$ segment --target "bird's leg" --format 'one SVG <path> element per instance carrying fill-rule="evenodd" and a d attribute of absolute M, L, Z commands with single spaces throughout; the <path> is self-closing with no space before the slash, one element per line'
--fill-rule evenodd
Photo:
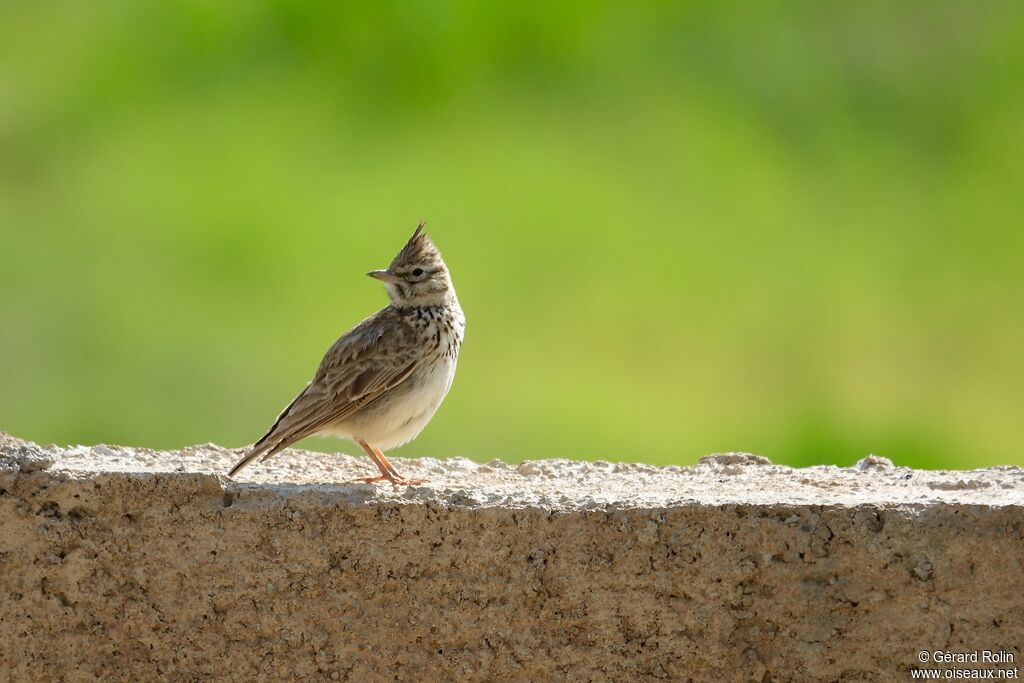
<path fill-rule="evenodd" d="M 407 480 L 402 478 L 380 450 L 361 440 L 357 440 L 359 444 L 368 455 L 381 472 L 381 476 L 360 479 L 358 480 L 366 483 L 373 483 L 381 481 L 388 481 L 394 485 L 402 484 L 405 485 L 414 485 L 422 483 L 422 480 Z"/>
<path fill-rule="evenodd" d="M 367 478 L 363 478 L 356 480 L 367 483 L 372 483 L 381 481 L 389 480 L 394 476 L 378 457 L 374 449 L 362 440 L 356 441 L 371 459 L 381 472 L 381 476 Z"/>
<path fill-rule="evenodd" d="M 394 485 L 402 484 L 405 485 L 417 485 L 423 483 L 423 480 L 411 480 L 403 478 L 389 461 L 381 450 L 375 447 L 367 445 L 375 454 L 378 460 L 391 476 L 385 473 L 385 478 Z"/>
<path fill-rule="evenodd" d="M 375 453 L 380 462 L 382 462 L 385 468 L 396 478 L 401 478 L 393 466 L 385 456 L 382 451 L 372 446 L 370 447 Z"/>

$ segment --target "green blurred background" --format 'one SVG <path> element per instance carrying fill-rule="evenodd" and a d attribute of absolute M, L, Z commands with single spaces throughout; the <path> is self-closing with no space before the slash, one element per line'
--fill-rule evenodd
<path fill-rule="evenodd" d="M 709 452 L 746 449 L 788 464 L 850 463 L 871 452 L 924 468 L 1024 463 L 1024 230 L 1024 3 L 925 0 L 803 3 L 392 2 L 388 3 L 184 2 L 3 2 L 0 12 L 0 429 L 41 442 L 115 442 L 164 448 L 209 441 L 237 446 L 254 441 L 308 378 L 333 339 L 386 302 L 382 286 L 362 274 L 387 263 L 422 218 L 452 269 L 469 322 L 454 389 L 426 432 L 398 455 L 465 456 L 479 460 L 560 457 L 688 463 Z M 358 451 L 349 443 L 310 440 L 306 447 Z"/>

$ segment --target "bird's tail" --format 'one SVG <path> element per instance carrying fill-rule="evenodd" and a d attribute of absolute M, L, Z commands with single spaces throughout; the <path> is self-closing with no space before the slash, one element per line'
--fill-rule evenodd
<path fill-rule="evenodd" d="M 300 438 L 303 434 L 290 433 L 286 430 L 279 429 L 282 414 L 266 434 L 258 441 L 252 447 L 245 456 L 236 463 L 227 476 L 232 477 L 255 460 L 262 456 L 261 460 L 265 460 L 289 446 Z"/>
<path fill-rule="evenodd" d="M 268 441 L 269 434 L 259 441 L 233 466 L 228 475 L 229 477 L 233 477 L 244 468 L 256 459 L 265 454 L 268 457 L 281 448 L 275 448 L 278 444 Z"/>
<path fill-rule="evenodd" d="M 283 423 L 292 408 L 304 395 L 309 386 L 308 384 L 279 415 L 272 426 L 262 438 L 256 442 L 246 455 L 234 465 L 227 476 L 232 477 L 262 455 L 264 460 L 290 445 L 306 434 L 286 427 Z"/>

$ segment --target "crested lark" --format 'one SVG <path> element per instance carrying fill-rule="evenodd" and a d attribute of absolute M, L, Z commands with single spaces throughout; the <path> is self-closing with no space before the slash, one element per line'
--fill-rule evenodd
<path fill-rule="evenodd" d="M 440 253 L 424 232 L 422 222 L 386 270 L 375 270 L 367 274 L 385 283 L 391 303 L 339 338 L 326 353 L 313 379 L 282 412 L 270 429 L 230 471 L 232 477 L 260 455 L 263 461 L 304 437 L 319 434 L 348 438 L 358 443 L 380 470 L 380 476 L 361 480 L 370 482 L 387 480 L 393 484 L 419 483 L 401 478 L 382 452 L 409 442 L 421 432 L 436 411 L 451 386 L 466 323 L 448 272 Z"/>

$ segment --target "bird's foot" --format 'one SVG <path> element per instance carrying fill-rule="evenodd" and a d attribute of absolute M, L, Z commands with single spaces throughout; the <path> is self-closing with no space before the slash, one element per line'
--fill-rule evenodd
<path fill-rule="evenodd" d="M 370 484 L 387 481 L 395 486 L 402 485 L 410 486 L 423 484 L 425 480 L 411 480 L 398 476 L 379 475 L 375 477 L 369 477 L 356 479 L 357 482 Z"/>

